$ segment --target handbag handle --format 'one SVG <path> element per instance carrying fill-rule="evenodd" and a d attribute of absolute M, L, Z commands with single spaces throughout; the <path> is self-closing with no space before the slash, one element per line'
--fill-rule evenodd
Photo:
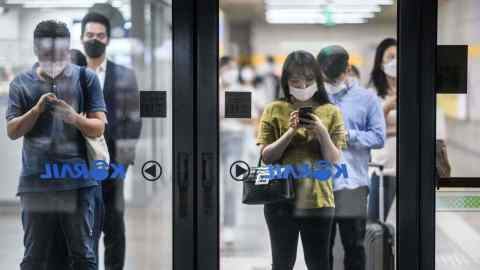
<path fill-rule="evenodd" d="M 257 168 L 261 166 L 262 157 L 261 153 L 260 155 L 257 163 Z"/>

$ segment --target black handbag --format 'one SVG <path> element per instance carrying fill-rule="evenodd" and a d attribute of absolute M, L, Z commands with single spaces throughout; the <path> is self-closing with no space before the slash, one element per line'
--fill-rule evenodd
<path fill-rule="evenodd" d="M 258 184 L 257 181 L 257 176 L 262 173 L 261 160 L 260 156 L 257 166 L 253 170 L 246 178 L 242 180 L 243 184 L 243 189 L 242 202 L 249 205 L 264 204 L 286 201 L 292 201 L 295 197 L 295 193 L 294 180 L 290 177 L 287 179 L 278 179 L 270 180 L 266 183 Z"/>

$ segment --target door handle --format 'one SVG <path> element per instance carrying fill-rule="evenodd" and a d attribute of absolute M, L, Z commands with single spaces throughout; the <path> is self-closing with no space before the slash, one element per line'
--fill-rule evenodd
<path fill-rule="evenodd" d="M 189 170 L 190 168 L 189 153 L 183 152 L 178 152 L 177 155 L 177 184 L 179 192 L 180 216 L 183 218 L 187 216 L 188 212 L 188 200 L 189 178 Z"/>
<path fill-rule="evenodd" d="M 205 153 L 205 152 L 201 154 L 201 169 L 202 167 L 201 175 L 201 183 L 203 190 L 202 195 L 203 193 L 203 210 L 205 214 L 210 215 L 212 212 L 212 207 L 213 203 L 212 202 L 213 198 L 212 193 L 212 189 L 214 185 L 214 167 L 215 169 L 214 162 L 214 157 L 213 153 L 209 152 Z"/>

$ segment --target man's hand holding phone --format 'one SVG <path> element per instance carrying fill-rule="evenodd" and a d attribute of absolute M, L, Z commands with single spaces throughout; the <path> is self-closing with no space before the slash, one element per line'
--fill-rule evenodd
<path fill-rule="evenodd" d="M 53 99 L 55 100 L 51 100 L 53 106 L 53 110 L 52 112 L 54 116 L 59 118 L 63 120 L 65 122 L 69 124 L 76 125 L 77 122 L 81 116 L 70 105 L 64 101 L 60 99 Z"/>
<path fill-rule="evenodd" d="M 46 111 L 47 107 L 51 104 L 57 99 L 54 93 L 48 92 L 50 93 L 43 94 L 40 98 L 37 103 L 34 107 L 34 110 L 38 112 L 40 114 Z"/>

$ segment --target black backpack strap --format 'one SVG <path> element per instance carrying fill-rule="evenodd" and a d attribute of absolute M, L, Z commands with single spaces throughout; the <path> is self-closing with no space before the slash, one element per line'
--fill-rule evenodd
<path fill-rule="evenodd" d="M 87 102 L 89 100 L 88 97 L 88 87 L 86 75 L 86 69 L 85 67 L 81 67 L 80 70 L 80 77 L 79 77 L 81 88 L 83 100 L 82 112 L 86 112 Z"/>

